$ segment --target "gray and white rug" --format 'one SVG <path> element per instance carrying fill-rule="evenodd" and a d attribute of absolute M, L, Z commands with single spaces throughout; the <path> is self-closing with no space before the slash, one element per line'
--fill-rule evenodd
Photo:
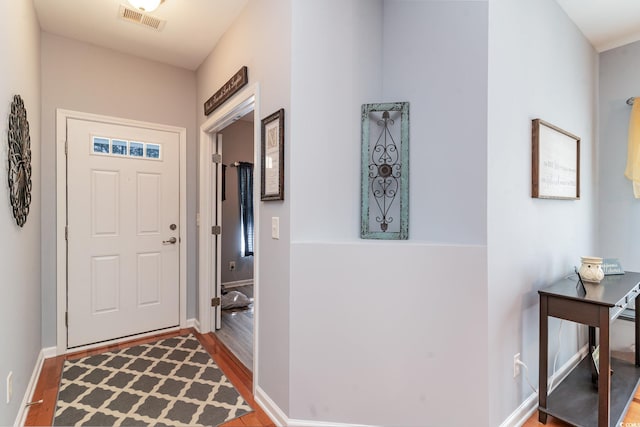
<path fill-rule="evenodd" d="M 152 425 L 156 426 L 217 425 L 248 413 L 251 409 L 194 336 L 188 335 L 170 338 L 117 351 L 65 361 L 54 418 L 54 426 L 129 426 Z"/>

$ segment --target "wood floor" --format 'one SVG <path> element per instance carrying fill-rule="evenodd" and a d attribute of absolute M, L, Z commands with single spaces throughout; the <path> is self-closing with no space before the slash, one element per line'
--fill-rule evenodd
<path fill-rule="evenodd" d="M 254 312 L 252 306 L 250 309 L 239 311 L 230 311 L 224 310 L 222 313 L 222 328 L 214 333 L 244 365 L 251 371 L 253 370 L 253 318 Z"/>
<path fill-rule="evenodd" d="M 253 366 L 253 336 L 254 314 L 253 303 L 247 308 L 226 310 L 222 310 L 221 321 L 222 328 L 214 332 L 217 336 L 240 361 L 252 372 Z M 228 291 L 238 291 L 244 294 L 249 298 L 253 298 L 253 285 L 229 288 Z"/>
<path fill-rule="evenodd" d="M 80 352 L 48 359 L 45 360 L 33 397 L 33 401 L 43 400 L 43 403 L 32 406 L 29 410 L 25 426 L 48 426 L 52 424 L 62 368 L 65 359 L 76 359 L 95 354 L 116 350 L 165 338 L 192 333 L 196 336 L 203 346 L 212 356 L 220 368 L 254 410 L 254 412 L 226 423 L 222 426 L 229 427 L 275 427 L 275 425 L 256 403 L 252 394 L 252 374 L 247 367 L 234 356 L 221 341 L 219 337 L 213 334 L 200 334 L 192 329 L 186 329 L 178 331 L 119 344 L 112 345 L 93 350 Z M 640 387 L 632 401 L 624 419 L 624 426 L 640 426 Z M 523 427 L 542 426 L 538 421 L 537 410 L 523 425 Z M 546 426 L 553 427 L 564 427 L 570 425 L 549 416 Z"/>
<path fill-rule="evenodd" d="M 28 413 L 25 426 L 48 426 L 52 425 L 59 384 L 64 360 L 69 359 L 75 359 L 142 344 L 165 338 L 192 333 L 196 336 L 205 349 L 209 352 L 219 367 L 253 409 L 253 412 L 223 424 L 226 427 L 275 427 L 275 425 L 256 403 L 252 394 L 252 374 L 226 347 L 214 334 L 201 334 L 192 329 L 184 329 L 179 331 L 158 335 L 151 337 L 103 347 L 99 349 L 80 352 L 56 357 L 45 360 L 33 397 L 33 401 L 43 400 L 42 404 L 37 404 L 31 407 Z"/>

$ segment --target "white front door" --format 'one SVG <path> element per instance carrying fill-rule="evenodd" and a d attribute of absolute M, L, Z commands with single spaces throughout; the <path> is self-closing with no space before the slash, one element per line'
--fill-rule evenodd
<path fill-rule="evenodd" d="M 179 186 L 179 135 L 173 132 L 68 118 L 67 195 L 68 256 L 67 307 L 68 314 L 67 347 L 71 348 L 179 325 L 179 253 L 180 249 Z"/>

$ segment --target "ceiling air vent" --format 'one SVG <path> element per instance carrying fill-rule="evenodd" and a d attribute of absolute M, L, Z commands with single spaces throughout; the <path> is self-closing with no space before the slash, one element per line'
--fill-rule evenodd
<path fill-rule="evenodd" d="M 161 19 L 133 8 L 120 4 L 119 14 L 120 18 L 126 21 L 134 23 L 159 31 L 163 29 L 166 23 L 166 20 Z"/>

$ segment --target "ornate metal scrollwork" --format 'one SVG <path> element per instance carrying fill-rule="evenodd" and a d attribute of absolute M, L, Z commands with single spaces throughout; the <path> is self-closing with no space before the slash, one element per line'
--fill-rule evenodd
<path fill-rule="evenodd" d="M 382 127 L 381 131 L 373 148 L 371 154 L 371 162 L 369 165 L 369 180 L 373 197 L 378 209 L 375 216 L 375 220 L 380 224 L 380 230 L 384 232 L 388 230 L 389 224 L 395 220 L 390 214 L 391 209 L 396 199 L 400 183 L 401 172 L 400 168 L 398 147 L 388 127 L 395 124 L 395 120 L 391 119 L 388 111 L 384 111 L 381 119 L 377 121 L 377 125 Z"/>
<path fill-rule="evenodd" d="M 15 95 L 11 107 L 11 112 L 9 118 L 8 141 L 8 179 L 10 199 L 13 211 L 13 215 L 17 224 L 21 227 L 25 224 L 29 211 L 31 200 L 32 181 L 31 180 L 31 153 L 30 144 L 29 125 L 26 112 L 23 101 L 19 95 Z"/>
<path fill-rule="evenodd" d="M 362 213 L 361 234 L 362 238 L 387 239 L 408 239 L 408 156 L 409 122 L 409 103 L 388 103 L 386 104 L 366 104 L 362 106 Z"/>

